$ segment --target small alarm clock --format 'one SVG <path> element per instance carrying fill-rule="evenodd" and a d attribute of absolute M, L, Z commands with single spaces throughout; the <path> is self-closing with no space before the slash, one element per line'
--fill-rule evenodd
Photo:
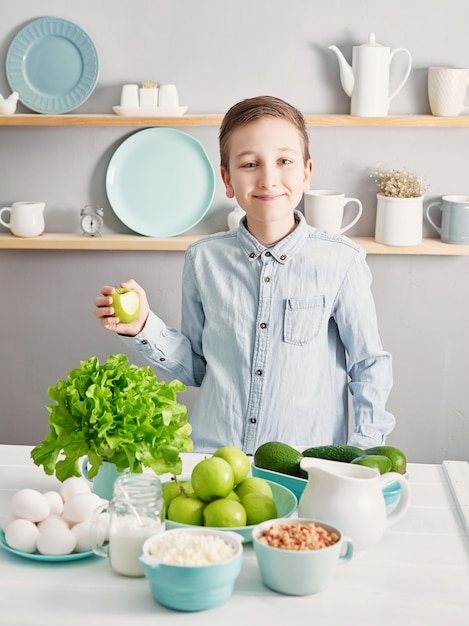
<path fill-rule="evenodd" d="M 103 221 L 104 209 L 99 207 L 96 205 L 86 205 L 81 211 L 80 225 L 84 235 L 89 236 L 101 236 L 101 232 L 103 227 Z"/>

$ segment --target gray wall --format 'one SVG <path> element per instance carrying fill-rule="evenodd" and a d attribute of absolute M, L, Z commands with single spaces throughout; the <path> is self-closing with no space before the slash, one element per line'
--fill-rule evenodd
<path fill-rule="evenodd" d="M 429 113 L 426 83 L 428 65 L 469 66 L 466 32 L 469 10 L 466 0 L 396 0 L 392 2 L 357 0 L 291 0 L 287 4 L 278 0 L 97 0 L 18 0 L 0 3 L 0 60 L 5 58 L 12 36 L 30 20 L 48 15 L 70 19 L 90 34 L 100 54 L 100 80 L 94 93 L 76 112 L 108 114 L 119 101 L 121 84 L 146 80 L 177 84 L 182 104 L 188 104 L 190 113 L 221 113 L 241 98 L 267 93 L 287 99 L 307 114 L 348 113 L 350 101 L 340 86 L 337 61 L 326 46 L 336 43 L 350 61 L 352 45 L 363 44 L 374 30 L 377 41 L 392 48 L 407 47 L 413 55 L 413 69 L 407 84 L 392 102 L 390 114 Z M 173 252 L 0 251 L 0 443 L 37 444 L 47 432 L 47 388 L 86 358 L 125 351 L 117 336 L 102 330 L 92 315 L 92 301 L 102 284 L 111 284 L 132 277 L 146 286 L 152 305 L 171 325 L 179 326 L 180 287 L 183 253 Z M 383 342 L 394 358 L 395 384 L 387 406 L 397 417 L 397 427 L 388 442 L 406 450 L 411 461 L 438 462 L 444 459 L 468 459 L 469 429 L 469 387 L 467 380 L 469 257 L 446 257 L 370 255 L 368 259 L 375 279 L 373 285 Z M 48 232 L 79 232 L 79 209 L 89 201 L 104 206 L 106 232 L 129 232 L 114 214 L 106 198 L 104 179 L 107 163 L 118 145 L 136 128 L 0 128 L 0 206 L 22 199 L 45 200 Z M 467 144 L 468 129 L 346 128 L 312 128 L 311 149 L 315 167 L 312 186 L 337 188 L 364 201 L 364 217 L 349 234 L 373 235 L 376 203 L 370 174 L 381 161 L 392 167 L 408 166 L 423 174 L 431 185 L 427 201 L 448 193 L 469 193 Z M 214 200 L 207 216 L 192 232 L 213 232 L 224 229 L 233 202 L 226 199 L 219 179 Z M 203 142 L 216 169 L 218 164 L 217 127 L 183 129 Z M 0 94 L 10 94 L 2 60 L 0 71 Z M 179 398 L 191 407 L 196 391 L 191 389 Z M 436 235 L 427 224 L 425 236 Z M 133 354 L 128 354 L 135 363 L 144 364 Z"/>

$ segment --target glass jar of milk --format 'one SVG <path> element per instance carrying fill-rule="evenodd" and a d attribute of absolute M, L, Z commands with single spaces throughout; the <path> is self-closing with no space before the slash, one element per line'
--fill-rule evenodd
<path fill-rule="evenodd" d="M 140 474 L 124 474 L 115 480 L 112 502 L 104 504 L 95 511 L 92 522 L 91 541 L 93 551 L 100 556 L 109 557 L 110 566 L 116 573 L 127 576 L 143 576 L 144 572 L 139 560 L 142 553 L 142 547 L 145 540 L 152 535 L 164 531 L 165 527 L 164 516 L 164 504 L 162 494 L 162 484 L 157 476 L 149 472 L 144 472 Z"/>

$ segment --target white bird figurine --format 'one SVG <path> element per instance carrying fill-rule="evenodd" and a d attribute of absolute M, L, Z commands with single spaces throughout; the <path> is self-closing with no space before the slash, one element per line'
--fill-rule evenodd
<path fill-rule="evenodd" d="M 18 92 L 14 91 L 11 95 L 5 98 L 0 94 L 0 115 L 10 115 L 15 113 L 16 108 L 19 96 Z"/>

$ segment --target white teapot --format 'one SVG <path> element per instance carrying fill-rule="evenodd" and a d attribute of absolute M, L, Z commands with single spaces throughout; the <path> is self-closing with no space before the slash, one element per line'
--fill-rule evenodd
<path fill-rule="evenodd" d="M 412 59 L 409 51 L 404 48 L 398 48 L 391 52 L 389 48 L 376 43 L 374 33 L 370 33 L 368 42 L 362 45 L 353 47 L 352 54 L 352 65 L 350 66 L 339 49 L 334 45 L 328 46 L 337 56 L 340 67 L 340 77 L 342 86 L 347 95 L 351 96 L 351 115 L 367 117 L 373 117 L 386 116 L 389 111 L 390 102 L 401 89 L 410 74 Z M 408 58 L 407 68 L 404 77 L 393 93 L 389 96 L 389 83 L 391 62 L 398 52 L 404 53 Z"/>
<path fill-rule="evenodd" d="M 381 475 L 372 467 L 316 458 L 302 457 L 300 467 L 308 473 L 308 481 L 298 504 L 298 516 L 322 521 L 336 527 L 353 540 L 356 550 L 367 549 L 378 543 L 387 527 L 400 519 L 407 509 L 410 501 L 410 488 L 407 480 L 400 473 L 392 472 Z M 400 498 L 395 509 L 388 516 L 382 488 L 395 481 L 399 482 L 401 490 Z"/>

